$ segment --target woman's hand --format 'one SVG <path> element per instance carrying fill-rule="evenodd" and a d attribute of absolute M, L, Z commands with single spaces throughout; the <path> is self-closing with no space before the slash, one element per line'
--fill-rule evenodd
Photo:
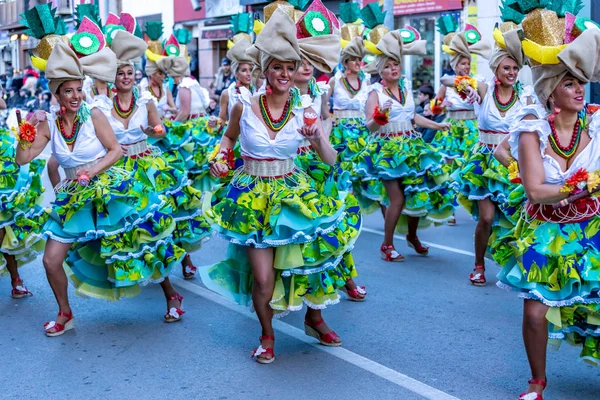
<path fill-rule="evenodd" d="M 228 166 L 222 163 L 216 162 L 212 162 L 210 165 L 210 172 L 212 176 L 216 178 L 220 178 L 225 176 L 228 174 L 229 170 Z"/>
<path fill-rule="evenodd" d="M 451 126 L 449 123 L 445 122 L 440 122 L 442 123 L 438 123 L 438 129 L 436 130 L 442 131 L 446 131 L 450 130 Z"/>
<path fill-rule="evenodd" d="M 128 146 L 124 145 L 120 145 L 121 149 L 123 153 L 123 155 L 125 158 L 128 154 Z"/>
<path fill-rule="evenodd" d="M 387 100 L 384 104 L 382 108 L 382 111 L 386 111 L 391 110 L 393 104 L 392 100 Z"/>
<path fill-rule="evenodd" d="M 301 129 L 298 130 L 298 132 L 308 139 L 311 142 L 319 142 L 322 137 L 321 132 L 319 128 L 316 124 L 311 124 L 313 125 L 303 125 Z"/>
<path fill-rule="evenodd" d="M 466 88 L 467 92 L 467 101 L 471 104 L 479 103 L 481 102 L 481 98 L 479 95 L 477 90 L 472 87 L 469 86 Z"/>
<path fill-rule="evenodd" d="M 208 126 L 211 128 L 215 128 L 217 126 L 218 122 L 217 118 L 213 116 L 211 116 L 208 121 Z"/>
<path fill-rule="evenodd" d="M 90 179 L 90 180 L 97 175 L 97 171 L 92 167 L 90 168 L 83 168 L 77 171 L 77 173 L 78 179 L 84 176 Z"/>
<path fill-rule="evenodd" d="M 149 126 L 145 128 L 141 125 L 140 124 L 140 129 L 148 136 L 153 137 L 162 133 L 163 132 L 157 132 L 154 127 Z"/>
<path fill-rule="evenodd" d="M 28 121 L 31 125 L 37 126 L 39 122 L 41 122 L 47 120 L 47 116 L 46 112 L 42 110 L 38 110 L 33 113 Z"/>

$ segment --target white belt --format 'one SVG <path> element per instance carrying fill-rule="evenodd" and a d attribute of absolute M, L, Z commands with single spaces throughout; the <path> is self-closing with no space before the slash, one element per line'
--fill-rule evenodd
<path fill-rule="evenodd" d="M 448 117 L 457 120 L 473 120 L 477 118 L 474 110 L 449 110 L 448 113 Z"/>
<path fill-rule="evenodd" d="M 358 110 L 334 110 L 334 117 L 337 118 L 349 118 L 347 119 L 356 118 L 364 118 L 364 113 Z"/>
<path fill-rule="evenodd" d="M 498 146 L 505 138 L 508 133 L 504 132 L 484 131 L 480 130 L 479 135 L 479 143 L 488 146 Z"/>
<path fill-rule="evenodd" d="M 140 154 L 144 153 L 149 150 L 146 139 L 142 141 L 132 144 L 128 144 L 122 145 L 127 148 L 127 156 L 129 157 L 136 156 Z"/>
<path fill-rule="evenodd" d="M 97 164 L 100 160 L 100 159 L 90 162 L 71 168 L 66 168 L 64 169 L 66 178 L 68 180 L 77 180 L 78 178 L 77 171 L 89 168 Z"/>
<path fill-rule="evenodd" d="M 244 158 L 244 164 L 243 169 L 248 175 L 269 178 L 282 177 L 291 174 L 295 169 L 294 159 L 290 158 L 283 160 L 275 160 L 271 159 L 267 160 L 261 160 L 249 158 Z"/>
<path fill-rule="evenodd" d="M 404 120 L 397 122 L 392 122 L 382 126 L 379 129 L 376 133 L 385 135 L 390 134 L 410 134 L 414 132 L 414 127 L 412 121 Z"/>

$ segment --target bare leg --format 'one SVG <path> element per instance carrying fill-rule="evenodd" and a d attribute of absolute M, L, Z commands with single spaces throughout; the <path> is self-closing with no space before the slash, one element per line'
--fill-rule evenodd
<path fill-rule="evenodd" d="M 167 276 L 160 284 L 161 288 L 162 288 L 166 298 L 167 298 L 167 308 L 169 311 L 172 307 L 181 309 L 182 305 L 181 301 L 177 299 L 178 292 L 176 290 L 172 285 L 169 278 Z"/>
<path fill-rule="evenodd" d="M 404 194 L 398 179 L 393 180 L 384 180 L 383 183 L 390 200 L 390 204 L 385 213 L 384 234 L 384 245 L 393 245 L 395 229 L 403 209 L 404 203 Z"/>
<path fill-rule="evenodd" d="M 67 290 L 68 282 L 66 275 L 63 268 L 63 263 L 71 246 L 69 243 L 61 243 L 50 238 L 46 244 L 43 259 L 43 264 L 45 268 L 48 281 L 52 289 L 59 307 L 59 311 L 64 313 L 69 314 L 71 311 L 68 299 L 68 294 Z M 66 317 L 59 316 L 56 320 L 56 323 L 63 324 L 67 321 Z"/>
<path fill-rule="evenodd" d="M 416 237 L 417 235 L 417 231 L 419 223 L 420 218 L 418 217 L 410 216 L 407 218 L 408 222 L 408 235 L 412 237 Z"/>
<path fill-rule="evenodd" d="M 60 183 L 61 179 L 59 172 L 59 164 L 55 157 L 51 156 L 48 161 L 47 164 L 47 169 L 49 177 L 49 179 L 51 183 L 53 188 L 55 188 Z"/>
<path fill-rule="evenodd" d="M 14 281 L 20 279 L 16 261 L 15 257 L 6 253 L 1 253 L 4 257 L 6 261 L 6 266 L 11 278 L 11 282 L 13 289 L 19 284 Z M 0 248 L 5 236 L 5 235 L 5 228 L 0 229 Z"/>
<path fill-rule="evenodd" d="M 538 301 L 532 300 L 524 300 L 523 326 L 522 329 L 524 342 L 532 374 L 532 378 L 546 381 L 546 354 L 548 338 L 548 323 L 546 319 L 546 314 L 549 307 Z M 543 390 L 542 385 L 534 385 L 530 384 L 527 392 L 535 392 L 541 394 Z"/>
<path fill-rule="evenodd" d="M 489 199 L 477 201 L 477 203 L 479 210 L 479 219 L 475 231 L 475 265 L 484 267 L 485 262 L 485 254 L 491 231 L 495 213 L 495 204 Z"/>
<path fill-rule="evenodd" d="M 182 262 L 182 273 L 185 279 L 191 279 L 195 276 L 196 272 L 195 267 L 194 268 L 191 258 L 190 254 L 186 254 L 183 259 Z M 190 268 L 189 273 L 187 269 L 189 266 Z"/>
<path fill-rule="evenodd" d="M 259 249 L 248 247 L 247 252 L 249 260 L 252 266 L 253 279 L 252 296 L 252 301 L 262 329 L 262 336 L 274 336 L 274 331 L 272 325 L 273 309 L 269 306 L 273 295 L 275 275 L 273 266 L 274 264 L 274 249 L 270 248 L 263 249 Z M 274 346 L 274 340 L 262 340 L 261 344 L 264 349 Z M 268 359 L 273 358 L 269 355 L 263 353 L 260 358 Z"/>
<path fill-rule="evenodd" d="M 305 319 L 309 321 L 313 325 L 319 321 L 323 320 L 322 315 L 322 311 L 317 309 L 307 308 Z M 324 321 L 322 324 L 313 328 L 320 334 L 323 335 L 329 333 L 333 331 Z M 332 340 L 336 343 L 340 343 L 342 342 L 341 338 L 337 337 Z"/>

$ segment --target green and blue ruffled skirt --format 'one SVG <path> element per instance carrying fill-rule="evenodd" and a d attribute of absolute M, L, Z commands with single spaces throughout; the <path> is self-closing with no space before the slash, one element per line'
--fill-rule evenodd
<path fill-rule="evenodd" d="M 546 315 L 549 325 L 549 339 L 558 344 L 563 340 L 582 348 L 580 358 L 597 366 L 600 360 L 600 219 L 597 212 L 586 219 L 568 223 L 549 222 L 526 214 L 520 219 L 516 227 L 494 244 L 493 253 L 495 261 L 502 265 L 502 269 L 498 275 L 498 286 L 518 292 L 520 297 L 539 301 L 550 307 Z M 570 211 L 558 209 L 555 214 L 567 215 Z M 547 215 L 552 213 L 551 206 L 545 206 Z M 579 211 L 584 211 L 588 204 L 584 204 Z M 530 209 L 531 205 L 525 204 L 526 209 Z"/>
<path fill-rule="evenodd" d="M 48 216 L 47 212 L 41 205 L 44 190 L 41 181 L 41 175 L 46 162 L 42 160 L 34 160 L 26 166 L 19 166 L 15 160 L 16 151 L 15 147 L 16 143 L 11 133 L 4 129 L 0 129 L 0 230 L 4 230 L 4 237 L 0 245 L 0 253 L 14 256 L 19 267 L 33 261 L 43 250 L 45 242 L 42 236 L 44 224 Z M 0 254 L 0 276 L 7 274 L 6 259 Z"/>
<path fill-rule="evenodd" d="M 440 152 L 444 160 L 448 163 L 458 158 L 467 158 L 470 154 L 472 149 L 478 142 L 479 132 L 477 119 L 466 120 L 462 119 L 457 119 L 448 117 L 445 121 L 451 126 L 449 131 L 438 131 L 431 144 L 435 148 Z M 450 169 L 456 169 L 451 166 Z"/>
<path fill-rule="evenodd" d="M 449 175 L 444 171 L 442 157 L 432 146 L 424 142 L 422 138 L 416 132 L 408 135 L 386 135 L 372 134 L 371 139 L 365 149 L 357 158 L 357 172 L 361 177 L 361 195 L 378 205 L 389 206 L 390 201 L 382 181 L 389 180 L 399 180 L 404 189 L 405 201 L 402 215 L 396 227 L 397 232 L 405 234 L 408 230 L 408 217 L 419 217 L 419 228 L 426 228 L 433 224 L 439 225 L 451 218 L 455 210 L 454 201 L 456 194 L 455 190 L 451 187 Z M 363 212 L 374 211 L 378 207 L 367 207 Z"/>
<path fill-rule="evenodd" d="M 246 306 L 251 302 L 252 272 L 246 251 L 248 247 L 261 248 L 274 248 L 275 288 L 270 304 L 276 315 L 281 316 L 293 311 L 302 309 L 304 304 L 311 308 L 320 309 L 339 302 L 337 290 L 345 285 L 347 278 L 353 274 L 354 262 L 350 252 L 358 236 L 362 224 L 358 204 L 350 200 L 347 193 L 339 190 L 335 184 L 324 186 L 321 193 L 314 185 L 314 181 L 301 170 L 295 168 L 292 173 L 273 178 L 264 178 L 248 175 L 242 168 L 236 172 L 227 188 L 227 194 L 205 212 L 213 222 L 213 229 L 230 242 L 226 260 L 211 266 L 200 269 L 201 278 L 208 288 Z"/>

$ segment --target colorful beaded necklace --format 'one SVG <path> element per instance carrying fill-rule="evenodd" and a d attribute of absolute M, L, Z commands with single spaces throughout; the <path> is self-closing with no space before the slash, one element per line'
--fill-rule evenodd
<path fill-rule="evenodd" d="M 574 155 L 577 149 L 580 142 L 581 136 L 584 129 L 583 128 L 582 118 L 578 117 L 574 127 L 570 143 L 566 147 L 561 145 L 555 128 L 555 123 L 553 119 L 549 120 L 549 124 L 551 129 L 552 134 L 549 137 L 549 141 L 553 150 L 561 157 L 568 160 Z"/>
<path fill-rule="evenodd" d="M 135 107 L 135 96 L 132 96 L 130 104 L 128 109 L 124 110 L 121 106 L 118 99 L 118 96 L 114 96 L 113 101 L 113 107 L 119 116 L 123 119 L 127 119 L 132 114 Z"/>
<path fill-rule="evenodd" d="M 75 142 L 81 126 L 80 120 L 79 116 L 76 116 L 73 122 L 73 126 L 71 131 L 68 135 L 65 131 L 64 126 L 62 122 L 62 117 L 57 117 L 55 121 L 58 128 L 67 145 L 73 145 Z"/>
<path fill-rule="evenodd" d="M 362 82 L 360 78 L 360 76 L 358 80 L 358 88 L 357 86 L 356 90 L 345 76 L 343 78 L 342 76 L 342 81 L 347 91 L 353 96 L 359 93 L 361 89 L 362 85 Z"/>
<path fill-rule="evenodd" d="M 158 100 L 159 100 L 163 97 L 163 93 L 162 86 L 159 85 L 158 88 L 159 88 L 159 92 L 158 96 L 157 93 L 156 95 L 152 87 L 152 85 L 149 85 L 148 87 L 151 94 L 154 97 Z"/>
<path fill-rule="evenodd" d="M 514 87 L 510 98 L 507 102 L 502 102 L 499 95 L 498 90 L 498 84 L 494 88 L 493 95 L 494 101 L 497 108 L 500 112 L 505 113 L 513 107 L 519 99 L 518 91 L 516 87 Z"/>
<path fill-rule="evenodd" d="M 284 107 L 282 114 L 279 119 L 274 119 L 271 114 L 268 105 L 266 98 L 264 94 L 260 96 L 259 101 L 261 112 L 263 119 L 267 125 L 273 132 L 277 132 L 281 130 L 287 123 L 290 119 L 292 114 L 292 109 L 290 106 L 290 99 L 288 99 Z"/>
<path fill-rule="evenodd" d="M 403 106 L 404 106 L 406 101 L 406 97 L 404 87 L 404 80 L 400 79 L 398 83 L 399 83 L 399 92 L 400 98 L 396 97 L 396 96 L 390 89 L 386 87 L 384 90 L 387 95 L 398 102 Z"/>

